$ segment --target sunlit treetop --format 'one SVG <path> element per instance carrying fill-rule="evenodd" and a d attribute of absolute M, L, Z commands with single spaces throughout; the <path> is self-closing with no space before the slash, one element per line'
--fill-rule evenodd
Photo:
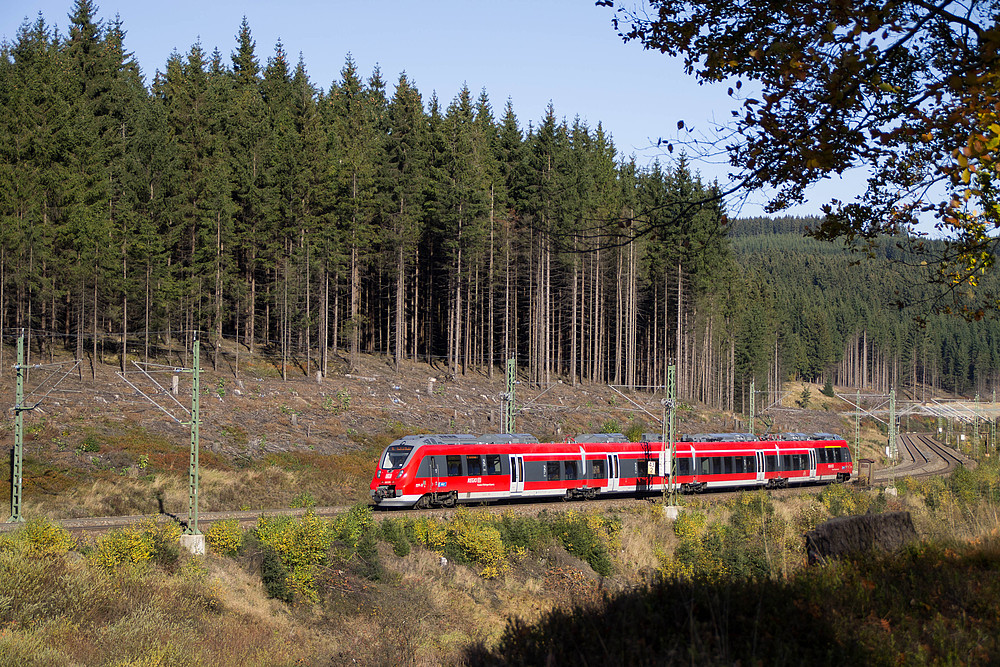
<path fill-rule="evenodd" d="M 933 218 L 939 231 L 953 240 L 944 252 L 933 258 L 937 281 L 966 290 L 976 287 L 979 275 L 994 266 L 1000 210 L 997 188 L 1000 165 L 1000 65 L 998 61 L 1000 0 L 955 2 L 947 0 L 713 0 L 706 2 L 650 0 L 640 9 L 625 5 L 615 10 L 614 25 L 623 39 L 683 59 L 686 71 L 700 82 L 727 85 L 734 100 L 731 126 L 719 128 L 728 158 L 742 188 L 772 190 L 768 208 L 772 213 L 802 201 L 805 188 L 821 179 L 861 165 L 869 170 L 868 190 L 854 202 L 830 201 L 823 225 L 811 233 L 818 238 L 863 245 L 885 235 L 915 237 L 914 224 Z M 596 4 L 614 7 L 614 1 Z"/>

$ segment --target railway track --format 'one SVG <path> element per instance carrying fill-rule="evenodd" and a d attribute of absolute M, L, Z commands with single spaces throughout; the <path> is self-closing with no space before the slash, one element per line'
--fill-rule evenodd
<path fill-rule="evenodd" d="M 975 468 L 975 461 L 938 442 L 929 434 L 904 434 L 899 436 L 903 462 L 896 466 L 875 471 L 873 478 L 878 481 L 887 481 L 903 477 L 925 477 L 948 474 L 960 465 L 970 468 Z"/>
<path fill-rule="evenodd" d="M 930 434 L 907 434 L 899 436 L 904 461 L 899 466 L 875 470 L 872 481 L 885 482 L 904 477 L 923 477 L 947 474 L 960 465 L 972 468 L 976 463 L 950 448 L 940 444 Z M 662 494 L 654 493 L 642 498 L 622 496 L 584 501 L 566 501 L 551 499 L 539 502 L 505 502 L 472 506 L 480 510 L 499 513 L 506 512 L 535 516 L 542 511 L 556 512 L 574 510 L 607 510 L 646 507 L 652 502 L 662 499 Z M 174 520 L 186 527 L 189 521 L 187 513 L 109 517 L 97 517 L 56 520 L 75 536 L 101 533 L 135 524 L 147 520 Z M 200 512 L 199 517 L 199 528 L 203 531 L 216 521 L 236 518 L 244 528 L 252 526 L 260 516 L 303 516 L 307 509 L 269 509 L 271 510 Z M 384 518 L 430 516 L 445 518 L 452 516 L 458 509 L 395 510 L 378 508 L 373 514 L 377 521 Z M 781 497 L 806 493 L 818 493 L 825 487 L 806 485 L 768 491 L 774 496 Z M 332 517 L 351 509 L 349 505 L 313 508 L 317 516 Z M 698 496 L 701 500 L 722 501 L 737 495 L 740 491 L 717 491 Z M 0 533 L 10 532 L 21 524 L 0 522 Z"/>

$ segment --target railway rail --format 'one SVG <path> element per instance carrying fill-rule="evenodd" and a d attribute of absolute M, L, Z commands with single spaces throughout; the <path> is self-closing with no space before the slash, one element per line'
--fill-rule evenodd
<path fill-rule="evenodd" d="M 929 434 L 905 434 L 900 436 L 901 451 L 905 460 L 898 466 L 876 470 L 873 477 L 875 482 L 885 482 L 904 477 L 923 477 L 948 474 L 959 465 L 973 468 L 976 462 L 939 443 Z M 623 496 L 568 502 L 557 499 L 550 499 L 538 502 L 502 502 L 479 505 L 477 509 L 490 512 L 512 512 L 531 516 L 541 511 L 566 511 L 574 509 L 625 509 L 646 506 L 651 502 L 662 500 L 663 493 L 651 493 L 641 498 Z M 146 520 L 174 520 L 184 526 L 188 526 L 189 518 L 185 513 L 168 514 L 58 519 L 60 524 L 76 536 L 101 533 L 125 527 Z M 200 512 L 199 527 L 204 529 L 217 521 L 236 518 L 244 528 L 252 526 L 260 516 L 303 516 L 307 509 L 269 509 L 271 510 Z M 433 516 L 446 518 L 454 514 L 455 509 L 398 510 L 382 509 L 374 513 L 375 518 Z M 820 493 L 824 487 L 804 485 L 768 491 L 774 496 L 781 497 L 805 493 Z M 317 516 L 332 517 L 351 509 L 349 505 L 313 508 Z M 723 500 L 738 495 L 739 491 L 715 491 L 700 497 L 706 500 Z M 0 533 L 10 532 L 22 524 L 12 523 L 0 523 Z"/>
<path fill-rule="evenodd" d="M 970 468 L 975 468 L 975 461 L 940 443 L 929 434 L 901 434 L 899 438 L 904 461 L 898 466 L 876 470 L 873 476 L 875 481 L 885 482 L 904 477 L 927 477 L 948 474 L 960 465 Z"/>

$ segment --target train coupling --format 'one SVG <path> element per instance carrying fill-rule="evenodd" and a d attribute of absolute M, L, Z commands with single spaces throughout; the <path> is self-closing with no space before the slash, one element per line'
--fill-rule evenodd
<path fill-rule="evenodd" d="M 394 498 L 400 495 L 397 490 L 395 485 L 381 485 L 372 492 L 373 501 L 377 504 L 387 498 Z"/>

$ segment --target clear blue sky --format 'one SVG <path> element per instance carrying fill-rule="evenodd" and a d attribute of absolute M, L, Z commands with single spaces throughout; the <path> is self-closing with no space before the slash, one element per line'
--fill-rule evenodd
<path fill-rule="evenodd" d="M 680 61 L 621 42 L 611 25 L 612 11 L 589 0 L 351 0 L 243 0 L 174 0 L 165 3 L 146 0 L 97 0 L 99 18 L 108 20 L 119 14 L 127 32 L 125 46 L 138 60 L 148 83 L 174 50 L 185 53 L 199 40 L 208 54 L 218 47 L 229 65 L 242 17 L 246 14 L 262 66 L 272 55 L 279 38 L 293 63 L 301 52 L 313 84 L 326 90 L 336 80 L 349 52 L 366 77 L 378 63 L 390 92 L 404 69 L 427 101 L 434 90 L 445 106 L 466 82 L 475 95 L 485 88 L 498 116 L 510 97 L 522 127 L 541 118 L 550 100 L 558 116 L 572 120 L 577 114 L 593 128 L 601 121 L 622 155 L 634 154 L 643 165 L 660 155 L 665 163 L 670 157 L 654 146 L 659 138 L 673 138 L 679 118 L 697 130 L 708 127 L 712 118 L 728 119 L 732 102 L 726 95 L 726 86 L 703 87 L 684 75 Z M 0 38 L 12 41 L 26 16 L 32 22 L 39 12 L 65 35 L 73 0 L 0 0 Z M 858 181 L 828 182 L 816 189 L 809 203 L 792 211 L 801 214 L 815 213 L 830 196 L 850 200 Z M 704 177 L 725 180 L 725 169 L 714 164 L 694 163 Z M 734 215 L 759 215 L 760 194 Z"/>

